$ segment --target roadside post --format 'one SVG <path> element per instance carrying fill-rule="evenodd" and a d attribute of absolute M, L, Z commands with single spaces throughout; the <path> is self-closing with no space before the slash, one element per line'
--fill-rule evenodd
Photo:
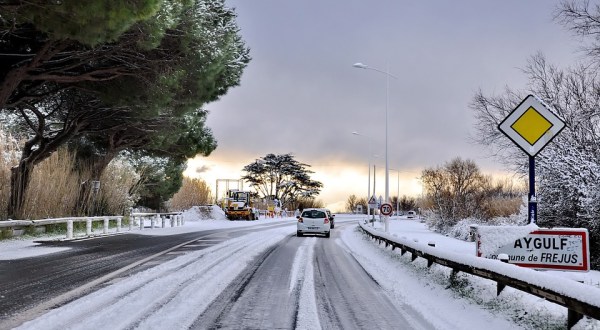
<path fill-rule="evenodd" d="M 564 121 L 554 114 L 546 104 L 534 95 L 528 95 L 498 126 L 499 130 L 503 133 L 527 154 L 529 159 L 529 183 L 528 206 L 528 222 L 535 224 L 537 221 L 537 198 L 535 192 L 535 157 L 565 126 Z"/>
<path fill-rule="evenodd" d="M 379 211 L 379 216 L 378 221 L 384 223 L 384 229 L 387 233 L 388 230 L 387 225 L 384 220 L 385 220 L 383 215 Z M 377 200 L 377 204 L 376 206 L 377 210 L 380 210 L 381 208 L 382 202 L 383 204 L 383 199 L 381 195 L 380 195 Z"/>
<path fill-rule="evenodd" d="M 374 209 L 378 207 L 376 199 L 374 195 L 372 195 L 368 202 L 368 208 L 370 209 Z M 375 212 L 373 211 L 372 215 L 372 219 L 370 220 L 373 226 L 374 226 L 374 223 L 375 219 L 374 214 Z"/>

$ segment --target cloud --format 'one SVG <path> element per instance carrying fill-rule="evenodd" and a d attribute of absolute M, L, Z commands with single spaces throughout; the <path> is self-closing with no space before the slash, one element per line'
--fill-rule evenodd
<path fill-rule="evenodd" d="M 220 147 L 204 161 L 212 161 L 212 171 L 220 170 L 219 178 L 235 178 L 244 165 L 269 153 L 292 153 L 300 162 L 340 169 L 328 172 L 322 179 L 328 190 L 345 181 L 361 183 L 366 180 L 338 174 L 344 168 L 364 168 L 369 162 L 369 154 L 381 155 L 371 161 L 383 173 L 386 137 L 388 141 L 389 167 L 419 173 L 422 169 L 438 166 L 456 157 L 474 160 L 484 172 L 503 170 L 489 156 L 485 148 L 468 142 L 473 129 L 474 115 L 469 107 L 475 92 L 480 89 L 487 94 L 499 94 L 508 86 L 514 89 L 526 89 L 526 79 L 519 69 L 525 66 L 529 57 L 541 50 L 555 64 L 563 66 L 573 64 L 578 46 L 566 29 L 551 21 L 554 7 L 546 0 L 485 2 L 472 0 L 451 2 L 438 0 L 413 2 L 384 0 L 375 5 L 361 0 L 301 1 L 227 0 L 228 5 L 236 8 L 242 36 L 251 50 L 252 60 L 244 72 L 240 86 L 233 88 L 217 102 L 210 103 L 207 124 L 213 131 Z M 349 193 L 361 194 L 364 189 L 355 184 L 332 198 L 325 189 L 322 196 L 326 203 L 344 200 Z M 386 76 L 375 71 L 352 68 L 357 61 L 387 71 L 398 77 L 386 83 Z M 351 131 L 360 131 L 370 139 L 353 136 Z M 226 173 L 223 168 L 235 169 Z"/>
<path fill-rule="evenodd" d="M 195 172 L 199 174 L 204 173 L 211 171 L 211 166 L 207 165 L 204 165 L 196 167 Z"/>

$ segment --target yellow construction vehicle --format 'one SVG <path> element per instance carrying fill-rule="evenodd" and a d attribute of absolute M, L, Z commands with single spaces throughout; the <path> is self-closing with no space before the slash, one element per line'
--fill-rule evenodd
<path fill-rule="evenodd" d="M 258 218 L 254 211 L 253 204 L 251 200 L 251 193 L 247 191 L 242 191 L 235 189 L 227 191 L 227 196 L 228 197 L 224 198 L 222 207 L 225 213 L 226 217 L 230 220 L 236 220 L 241 219 L 250 220 L 254 220 Z"/>

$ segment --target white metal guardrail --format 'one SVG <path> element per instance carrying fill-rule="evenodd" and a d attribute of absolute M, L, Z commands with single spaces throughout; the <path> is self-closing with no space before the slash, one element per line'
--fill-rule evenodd
<path fill-rule="evenodd" d="M 46 225 L 59 224 L 66 224 L 67 228 L 66 239 L 73 239 L 73 233 L 74 223 L 81 222 L 86 222 L 86 231 L 85 236 L 90 236 L 94 235 L 92 222 L 103 221 L 102 234 L 109 234 L 109 229 L 110 221 L 116 222 L 115 231 L 120 232 L 123 230 L 122 225 L 123 216 L 98 216 L 96 217 L 71 217 L 47 219 L 35 220 L 16 220 L 0 221 L 0 229 L 4 228 L 21 229 L 31 227 L 41 227 Z M 139 226 L 140 230 L 144 229 L 146 222 L 150 222 L 150 228 L 154 229 L 160 224 L 160 228 L 165 228 L 168 223 L 172 227 L 184 225 L 183 214 L 178 213 L 132 213 L 129 219 L 129 223 L 128 230 L 133 230 L 134 226 Z"/>
<path fill-rule="evenodd" d="M 410 252 L 413 261 L 420 257 L 426 259 L 429 267 L 435 263 L 451 268 L 452 272 L 451 278 L 455 277 L 458 272 L 463 272 L 497 282 L 497 294 L 499 295 L 504 288 L 508 286 L 542 298 L 568 308 L 567 328 L 571 328 L 585 315 L 600 321 L 600 288 L 584 284 L 571 280 L 557 281 L 557 277 L 530 269 L 524 268 L 494 260 L 440 250 L 432 246 L 424 246 L 406 238 L 399 238 L 393 235 L 381 232 L 360 222 L 359 226 L 368 235 L 386 246 L 391 245 L 392 249 L 399 248 L 402 254 Z"/>
<path fill-rule="evenodd" d="M 173 212 L 171 213 L 131 213 L 130 228 L 131 231 L 134 222 L 138 223 L 139 221 L 140 230 L 144 229 L 145 223 L 144 225 L 145 220 L 150 220 L 150 228 L 152 229 L 156 228 L 156 227 L 159 222 L 162 229 L 166 227 L 167 220 L 171 227 L 180 226 L 184 225 L 184 221 L 182 213 L 177 212 Z"/>

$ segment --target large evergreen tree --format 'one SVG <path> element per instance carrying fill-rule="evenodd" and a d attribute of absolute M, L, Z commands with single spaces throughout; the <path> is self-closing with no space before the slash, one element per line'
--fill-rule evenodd
<path fill-rule="evenodd" d="M 10 214 L 17 215 L 32 167 L 50 154 L 59 145 L 78 137 L 87 136 L 88 141 L 93 141 L 100 152 L 96 156 L 100 169 L 120 150 L 128 148 L 159 150 L 180 162 L 183 157 L 190 157 L 195 150 L 206 155 L 217 146 L 210 131 L 203 126 L 188 131 L 192 123 L 203 123 L 205 113 L 195 111 L 207 102 L 216 100 L 230 87 L 238 84 L 243 69 L 249 61 L 248 50 L 239 36 L 234 12 L 224 6 L 223 0 L 169 1 L 130 2 L 131 7 L 139 6 L 143 15 L 134 14 L 130 20 L 116 20 L 124 24 L 113 29 L 114 10 L 126 16 L 127 8 L 116 9 L 107 3 L 102 13 L 86 13 L 101 19 L 107 14 L 108 34 L 97 33 L 102 28 L 89 31 L 85 28 L 71 32 L 71 28 L 53 28 L 54 21 L 60 21 L 64 15 L 85 15 L 73 0 L 51 5 L 49 10 L 38 12 L 39 6 L 29 6 L 30 2 L 16 1 L 10 5 L 0 4 L 0 55 L 6 61 L 0 61 L 0 110 L 20 113 L 23 126 L 29 128 L 25 135 L 30 137 L 20 164 L 13 173 L 13 195 Z M 107 2 L 98 0 L 89 5 L 94 8 L 94 4 Z M 77 27 L 80 21 L 72 20 L 73 27 Z M 68 103 L 75 99 L 78 103 Z"/>
<path fill-rule="evenodd" d="M 298 200 L 302 198 L 313 198 L 319 194 L 322 187 L 322 183 L 311 179 L 309 174 L 314 173 L 306 168 L 310 166 L 299 162 L 290 154 L 277 155 L 273 154 L 267 154 L 267 155 L 247 165 L 242 169 L 247 173 L 241 178 L 251 184 L 259 193 L 262 197 L 269 198 L 274 198 L 280 200 L 283 205 L 294 204 Z"/>

